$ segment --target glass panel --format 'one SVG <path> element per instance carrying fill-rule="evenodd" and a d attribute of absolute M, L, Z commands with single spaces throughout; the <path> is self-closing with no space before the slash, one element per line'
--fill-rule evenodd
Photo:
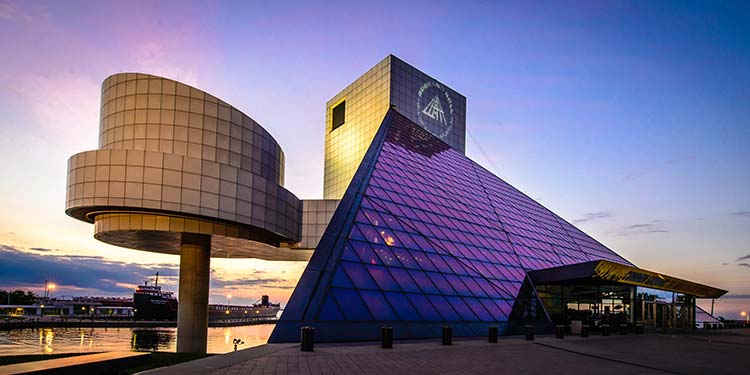
<path fill-rule="evenodd" d="M 454 275 L 450 274 L 443 275 L 448 282 L 456 291 L 459 295 L 466 296 L 471 296 L 473 295 L 466 285 L 462 282 L 460 278 Z"/>
<path fill-rule="evenodd" d="M 334 274 L 332 282 L 332 286 L 337 287 L 349 288 L 353 288 L 353 287 L 349 279 L 344 272 L 343 267 L 338 267 Z"/>
<path fill-rule="evenodd" d="M 395 280 L 389 274 L 385 267 L 368 265 L 366 267 L 372 277 L 377 283 L 381 290 L 396 291 L 400 291 L 399 287 Z"/>
<path fill-rule="evenodd" d="M 426 254 L 418 250 L 411 250 L 410 253 L 420 268 L 425 271 L 437 271 L 437 269 L 428 258 Z"/>
<path fill-rule="evenodd" d="M 393 277 L 398 283 L 402 289 L 408 292 L 421 292 L 420 288 L 415 284 L 412 278 L 406 270 L 398 268 L 390 268 L 390 272 Z"/>
<path fill-rule="evenodd" d="M 416 262 L 410 254 L 405 249 L 395 247 L 390 249 L 395 256 L 405 268 L 416 269 L 420 269 Z"/>
<path fill-rule="evenodd" d="M 375 289 L 376 285 L 369 275 L 365 268 L 360 264 L 347 262 L 342 262 L 341 264 L 349 277 L 352 281 L 355 287 L 362 288 Z"/>
<path fill-rule="evenodd" d="M 460 315 L 463 320 L 468 321 L 474 321 L 479 319 L 476 316 L 460 297 L 448 296 L 446 298 L 455 310 Z"/>
<path fill-rule="evenodd" d="M 485 309 L 478 299 L 469 297 L 464 297 L 464 300 L 478 318 L 483 321 L 493 321 L 494 317 Z"/>
<path fill-rule="evenodd" d="M 427 295 L 428 299 L 432 302 L 432 304 L 442 316 L 444 320 L 449 321 L 457 321 L 461 320 L 460 316 L 456 313 L 449 302 L 443 297 L 439 295 Z"/>
<path fill-rule="evenodd" d="M 356 242 L 352 241 L 353 249 L 356 254 L 363 263 L 370 264 L 381 264 L 380 259 L 373 251 L 369 243 L 363 242 Z"/>
<path fill-rule="evenodd" d="M 339 310 L 334 301 L 331 294 L 329 293 L 326 298 L 322 308 L 319 315 L 319 320 L 344 320 L 344 317 Z"/>
<path fill-rule="evenodd" d="M 420 315 L 417 312 L 404 294 L 391 292 L 385 292 L 384 294 L 392 306 L 394 307 L 395 311 L 401 320 L 416 321 L 421 319 Z"/>
<path fill-rule="evenodd" d="M 405 294 L 412 303 L 412 304 L 424 320 L 431 321 L 437 321 L 442 320 L 442 316 L 437 312 L 430 301 L 426 296 L 419 294 L 413 294 L 409 293 Z"/>
<path fill-rule="evenodd" d="M 381 245 L 373 244 L 372 247 L 374 251 L 380 258 L 383 264 L 387 266 L 391 266 L 402 267 L 401 263 L 389 248 L 385 246 Z"/>
<path fill-rule="evenodd" d="M 492 316 L 495 321 L 505 321 L 508 317 L 502 311 L 499 306 L 496 305 L 492 300 L 484 299 L 480 299 L 479 301 Z"/>
<path fill-rule="evenodd" d="M 360 258 L 356 255 L 355 251 L 352 249 L 351 244 L 346 244 L 341 256 L 341 259 L 349 261 L 358 262 L 360 262 Z"/>
<path fill-rule="evenodd" d="M 446 280 L 443 275 L 432 272 L 427 273 L 427 274 L 437 287 L 440 291 L 441 294 L 447 295 L 451 295 L 456 294 L 454 290 Z"/>
<path fill-rule="evenodd" d="M 343 312 L 347 320 L 357 320 L 361 321 L 372 320 L 372 316 L 362 300 L 359 294 L 353 290 L 349 289 L 343 289 L 333 288 L 331 290 L 337 303 L 341 306 L 346 306 Z"/>
<path fill-rule="evenodd" d="M 397 320 L 397 318 L 391 307 L 389 306 L 388 302 L 384 297 L 381 292 L 375 291 L 360 291 L 360 293 L 365 302 L 374 316 L 376 320 L 387 321 Z"/>
<path fill-rule="evenodd" d="M 438 293 L 440 292 L 431 281 L 424 272 L 415 270 L 409 270 L 408 273 L 414 280 L 424 293 Z"/>

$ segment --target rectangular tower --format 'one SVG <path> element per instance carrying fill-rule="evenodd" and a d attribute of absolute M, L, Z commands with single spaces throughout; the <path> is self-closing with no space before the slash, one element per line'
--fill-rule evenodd
<path fill-rule="evenodd" d="M 391 107 L 421 126 L 461 153 L 465 152 L 466 97 L 394 56 L 389 55 L 327 102 L 326 109 L 326 130 L 324 180 L 324 199 L 341 199 L 387 111 Z"/>

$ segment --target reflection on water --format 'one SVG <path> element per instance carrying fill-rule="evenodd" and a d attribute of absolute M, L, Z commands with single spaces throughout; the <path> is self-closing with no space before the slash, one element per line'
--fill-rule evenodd
<path fill-rule="evenodd" d="M 138 351 L 156 351 L 162 348 L 168 348 L 172 347 L 173 342 L 175 339 L 175 331 L 167 329 L 132 329 L 132 335 L 131 350 Z"/>
<path fill-rule="evenodd" d="M 175 351 L 176 343 L 176 328 L 43 328 L 0 331 L 0 355 L 37 354 L 80 352 L 124 351 Z M 266 343 L 273 329 L 274 324 L 208 328 L 208 353 L 225 353 L 233 350 L 232 342 L 236 337 L 246 343 L 240 347 L 242 349 Z"/>

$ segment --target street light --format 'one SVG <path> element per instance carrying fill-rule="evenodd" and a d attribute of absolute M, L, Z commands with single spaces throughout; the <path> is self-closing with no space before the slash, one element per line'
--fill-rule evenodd
<path fill-rule="evenodd" d="M 745 317 L 746 321 L 746 325 L 748 323 L 750 318 L 749 314 L 745 311 L 742 311 L 741 314 L 741 316 Z"/>
<path fill-rule="evenodd" d="M 50 282 L 49 280 L 45 280 L 44 292 L 44 297 L 45 299 L 48 298 L 51 291 L 53 289 L 57 286 L 56 285 L 54 282 Z"/>

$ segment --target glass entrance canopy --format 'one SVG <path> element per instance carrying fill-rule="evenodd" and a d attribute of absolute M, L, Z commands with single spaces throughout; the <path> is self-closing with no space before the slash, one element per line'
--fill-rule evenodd
<path fill-rule="evenodd" d="M 532 271 L 528 273 L 530 280 L 533 284 L 551 322 L 568 326 L 579 324 L 587 324 L 595 329 L 606 323 L 614 327 L 622 324 L 637 323 L 656 328 L 674 328 L 691 329 L 695 323 L 695 298 L 717 298 L 724 295 L 727 291 L 632 266 L 601 260 Z"/>

